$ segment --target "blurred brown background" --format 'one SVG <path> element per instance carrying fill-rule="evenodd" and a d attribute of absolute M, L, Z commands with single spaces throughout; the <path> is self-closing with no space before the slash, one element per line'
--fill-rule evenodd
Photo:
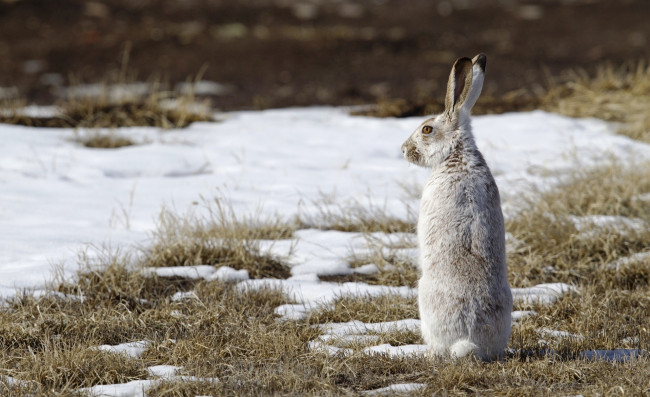
<path fill-rule="evenodd" d="M 101 82 L 109 72 L 119 70 L 125 48 L 130 47 L 128 66 L 142 80 L 157 78 L 173 83 L 195 76 L 207 64 L 203 79 L 220 83 L 207 93 L 216 107 L 223 110 L 325 104 L 341 105 L 377 102 L 380 98 L 403 98 L 414 100 L 441 95 L 453 59 L 485 52 L 488 56 L 488 78 L 484 89 L 494 96 L 522 88 L 531 89 L 544 84 L 547 76 L 578 67 L 592 72 L 597 65 L 650 59 L 650 0 L 559 0 L 537 1 L 501 0 L 368 0 L 358 1 L 336 0 L 122 0 L 108 1 L 48 0 L 0 0 L 0 95 L 20 95 L 35 103 L 53 103 L 59 88 L 72 82 Z"/>

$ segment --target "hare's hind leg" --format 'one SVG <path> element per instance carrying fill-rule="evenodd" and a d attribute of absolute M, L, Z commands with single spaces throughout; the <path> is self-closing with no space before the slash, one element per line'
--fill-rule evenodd
<path fill-rule="evenodd" d="M 440 292 L 434 283 L 423 277 L 419 282 L 418 300 L 421 325 L 421 331 L 423 339 L 428 347 L 429 355 L 434 356 L 444 356 L 448 355 L 448 351 L 450 339 L 449 330 L 447 329 L 448 321 L 440 307 Z"/>

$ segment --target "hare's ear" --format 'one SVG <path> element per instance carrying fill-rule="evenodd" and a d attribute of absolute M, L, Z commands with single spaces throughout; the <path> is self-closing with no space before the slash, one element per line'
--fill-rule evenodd
<path fill-rule="evenodd" d="M 485 71 L 486 67 L 486 56 L 483 54 L 479 54 L 472 59 L 472 78 L 471 87 L 467 98 L 462 105 L 463 110 L 469 113 L 472 109 L 475 104 L 481 93 L 484 80 Z"/>
<path fill-rule="evenodd" d="M 467 99 L 472 85 L 472 61 L 468 58 L 464 57 L 456 60 L 452 68 L 449 79 L 447 88 L 447 92 L 445 100 L 445 112 L 451 120 L 452 119 L 456 118 L 460 109 Z"/>

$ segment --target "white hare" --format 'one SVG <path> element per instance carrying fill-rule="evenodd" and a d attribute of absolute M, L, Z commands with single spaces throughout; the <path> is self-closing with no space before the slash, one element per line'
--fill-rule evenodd
<path fill-rule="evenodd" d="M 498 188 L 484 158 L 477 148 L 471 131 L 470 112 L 480 94 L 483 84 L 486 61 L 485 55 L 479 54 L 474 59 L 460 58 L 454 63 L 448 82 L 444 112 L 423 122 L 402 145 L 403 154 L 410 163 L 432 168 L 429 179 L 423 188 L 417 230 L 420 253 L 419 308 L 423 337 L 432 355 L 461 357 L 472 353 L 485 361 L 501 357 L 510 335 L 511 327 L 512 295 L 507 280 L 505 250 L 505 232 Z"/>

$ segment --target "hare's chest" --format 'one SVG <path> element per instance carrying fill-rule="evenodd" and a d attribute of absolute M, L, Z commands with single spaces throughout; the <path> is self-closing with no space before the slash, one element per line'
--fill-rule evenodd
<path fill-rule="evenodd" d="M 420 204 L 420 209 L 417 228 L 419 244 L 423 251 L 439 252 L 465 243 L 468 238 L 469 226 L 472 218 L 470 209 L 465 201 L 462 185 L 445 183 L 428 183 L 424 189 Z"/>
<path fill-rule="evenodd" d="M 462 188 L 456 184 L 427 184 L 424 188 L 420 204 L 419 220 L 418 225 L 425 226 L 429 224 L 434 224 L 440 227 L 447 223 L 453 223 L 460 217 L 464 216 L 465 208 L 465 204 L 463 200 Z"/>

